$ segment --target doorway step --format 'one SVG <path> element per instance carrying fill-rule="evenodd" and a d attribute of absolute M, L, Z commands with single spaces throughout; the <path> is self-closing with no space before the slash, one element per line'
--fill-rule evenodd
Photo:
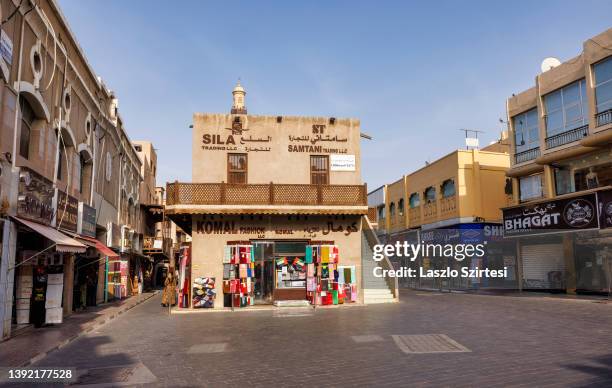
<path fill-rule="evenodd" d="M 274 302 L 274 306 L 279 307 L 308 307 L 310 306 L 310 302 L 306 300 L 279 300 L 281 301 L 276 301 Z"/>

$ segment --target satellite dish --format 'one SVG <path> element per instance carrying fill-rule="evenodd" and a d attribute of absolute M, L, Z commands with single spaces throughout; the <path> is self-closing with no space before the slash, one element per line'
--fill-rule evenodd
<path fill-rule="evenodd" d="M 552 57 L 547 57 L 542 61 L 541 66 L 541 72 L 545 72 L 551 69 L 560 65 L 561 63 L 558 58 Z"/>

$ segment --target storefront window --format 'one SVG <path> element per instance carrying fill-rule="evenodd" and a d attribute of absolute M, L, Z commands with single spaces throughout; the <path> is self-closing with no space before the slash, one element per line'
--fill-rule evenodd
<path fill-rule="evenodd" d="M 604 151 L 569 160 L 556 165 L 554 169 L 554 173 L 556 194 L 559 195 L 612 185 L 612 156 L 610 151 Z"/>
<path fill-rule="evenodd" d="M 519 184 L 520 200 L 525 201 L 530 199 L 539 198 L 543 197 L 542 176 L 543 175 L 539 174 L 523 177 L 519 178 Z"/>

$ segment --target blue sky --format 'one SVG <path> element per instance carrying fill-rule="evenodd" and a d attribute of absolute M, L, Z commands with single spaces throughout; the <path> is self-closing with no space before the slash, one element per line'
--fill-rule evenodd
<path fill-rule="evenodd" d="M 502 128 L 497 119 L 505 116 L 505 98 L 532 86 L 543 57 L 554 56 L 564 61 L 580 53 L 583 41 L 611 27 L 612 1 L 437 1 L 433 2 L 375 1 L 241 1 L 211 2 L 199 1 L 109 0 L 103 1 L 59 0 L 61 7 L 94 69 L 118 95 L 122 117 L 132 140 L 151 139 L 158 150 L 158 186 L 168 181 L 191 181 L 191 117 L 194 112 L 228 112 L 231 105 L 231 90 L 239 76 L 247 91 L 247 106 L 250 114 L 358 117 L 363 131 L 375 137 L 373 141 L 362 141 L 363 178 L 370 189 L 394 180 L 463 145 L 463 135 L 457 128 L 483 129 L 481 146 L 497 138 Z"/>

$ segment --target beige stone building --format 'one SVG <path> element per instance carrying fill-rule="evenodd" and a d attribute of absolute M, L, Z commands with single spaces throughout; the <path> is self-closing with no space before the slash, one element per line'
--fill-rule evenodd
<path fill-rule="evenodd" d="M 552 57 L 542 63 L 542 72 L 535 77 L 534 86 L 507 99 L 507 113 L 512 142 L 512 163 L 507 175 L 513 179 L 513 206 L 504 209 L 505 232 L 508 237 L 515 238 L 520 254 L 521 286 L 525 289 L 550 289 L 571 292 L 608 292 L 610 285 L 612 258 L 610 253 L 612 217 L 612 109 L 612 28 L 584 41 L 580 55 L 562 63 Z"/>
<path fill-rule="evenodd" d="M 134 266 L 134 254 L 139 255 L 142 243 L 139 218 L 141 162 L 128 137 L 118 110 L 118 100 L 92 69 L 56 2 L 52 0 L 29 2 L 2 0 L 0 4 L 1 25 L 0 44 L 0 236 L 2 242 L 0 269 L 0 318 L 3 338 L 10 336 L 11 329 L 34 323 L 62 322 L 63 317 L 85 304 L 100 303 L 117 292 L 129 293 L 128 271 L 109 269 L 109 261 L 123 262 L 124 270 Z M 96 278 L 97 287 L 81 287 L 88 278 Z M 51 284 L 37 284 L 36 271 Z M 36 302 L 42 299 L 54 302 L 46 305 Z"/>
<path fill-rule="evenodd" d="M 230 114 L 193 114 L 193 182 L 168 184 L 166 213 L 192 237 L 192 257 L 191 276 L 195 289 L 202 278 L 215 278 L 215 308 L 231 306 L 233 301 L 228 285 L 234 277 L 228 273 L 232 266 L 227 257 L 233 246 L 245 247 L 252 252 L 247 289 L 242 294 L 248 298 L 247 304 L 313 300 L 308 278 L 315 277 L 318 285 L 324 279 L 321 304 L 326 302 L 327 286 L 332 287 L 327 265 L 313 264 L 314 273 L 307 273 L 309 250 L 336 248 L 338 259 L 328 268 L 336 271 L 335 282 L 353 286 L 353 299 L 362 303 L 362 217 L 367 211 L 366 188 L 361 179 L 360 140 L 360 120 L 329 117 L 263 116 L 247 114 L 244 89 L 239 83 L 233 91 L 233 106 Z M 323 275 L 318 267 L 325 267 Z M 200 300 L 196 294 L 192 300 Z"/>

